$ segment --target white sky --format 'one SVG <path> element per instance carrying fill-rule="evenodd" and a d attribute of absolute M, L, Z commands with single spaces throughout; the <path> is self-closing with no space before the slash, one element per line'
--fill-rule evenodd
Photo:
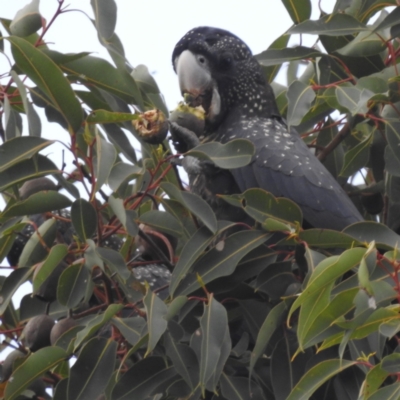
<path fill-rule="evenodd" d="M 181 98 L 171 62 L 171 55 L 176 42 L 191 28 L 204 25 L 219 27 L 233 32 L 245 41 L 255 54 L 264 50 L 291 26 L 292 22 L 280 0 L 229 0 L 203 0 L 199 2 L 179 0 L 136 1 L 130 0 L 116 0 L 118 11 L 116 31 L 124 46 L 127 58 L 133 66 L 144 63 L 154 75 L 170 109 L 174 108 Z M 59 16 L 45 37 L 51 48 L 63 52 L 74 52 L 89 51 L 98 56 L 110 59 L 107 52 L 97 40 L 97 33 L 85 14 L 78 12 L 69 12 Z M 17 11 L 27 4 L 30 0 L 0 0 L 1 8 L 0 17 L 13 19 Z M 44 18 L 49 21 L 57 8 L 57 0 L 41 0 L 40 11 Z M 70 5 L 69 9 L 79 9 L 85 11 L 91 18 L 93 15 L 89 0 L 71 0 L 64 3 Z M 327 7 L 332 7 L 333 0 L 325 0 L 321 3 Z M 3 73 L 4 57 L 0 56 L 0 66 Z M 318 9 L 314 10 L 313 17 L 318 18 Z M 317 0 L 312 0 L 312 4 L 317 4 Z"/>

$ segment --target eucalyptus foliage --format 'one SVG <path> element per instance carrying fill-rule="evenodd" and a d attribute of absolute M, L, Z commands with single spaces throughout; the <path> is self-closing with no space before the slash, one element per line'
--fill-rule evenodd
<path fill-rule="evenodd" d="M 110 55 L 113 63 L 87 53 L 63 54 L 46 44 L 46 33 L 52 24 L 43 25 L 38 0 L 33 0 L 11 20 L 1 19 L 2 51 L 6 40 L 11 46 L 9 80 L 0 90 L 2 121 L 0 153 L 0 189 L 6 205 L 0 215 L 0 258 L 4 261 L 18 233 L 29 223 L 28 215 L 44 213 L 47 219 L 28 240 L 17 265 L 10 266 L 10 275 L 1 279 L 0 302 L 2 352 L 13 346 L 25 351 L 13 364 L 13 374 L 0 385 L 0 396 L 6 400 L 38 398 L 31 382 L 38 381 L 50 390 L 40 396 L 59 400 L 96 399 L 188 399 L 343 400 L 400 398 L 400 308 L 400 253 L 400 126 L 399 63 L 400 9 L 395 0 L 337 0 L 332 12 L 312 21 L 310 0 L 283 1 L 294 25 L 257 57 L 276 94 L 280 111 L 348 192 L 367 221 L 348 226 L 343 232 L 302 228 L 302 215 L 297 205 L 256 188 L 224 200 L 245 210 L 256 223 L 232 231 L 233 222 L 217 220 L 208 203 L 185 190 L 167 139 L 161 146 L 142 142 L 132 124 L 137 114 L 154 108 L 169 114 L 156 82 L 143 65 L 132 67 L 125 58 L 123 45 L 114 31 L 118 11 L 114 1 L 91 0 L 95 19 L 89 23 Z M 161 260 L 156 248 L 153 261 L 168 266 L 172 272 L 168 297 L 133 278 L 132 269 L 146 263 L 135 256 L 142 223 L 156 232 L 174 253 Z M 46 312 L 57 322 L 71 316 L 77 323 L 52 345 L 30 352 L 23 348 L 21 330 L 27 321 Z M 190 155 L 209 158 L 225 169 L 248 163 L 254 151 L 239 142 L 223 146 L 200 145 Z M 64 150 L 72 155 L 73 164 L 61 165 L 62 155 L 50 156 L 53 141 L 41 137 L 43 122 L 36 110 L 43 108 L 48 121 L 60 124 L 70 135 Z M 25 181 L 49 175 L 63 188 L 60 192 L 43 191 L 21 200 L 18 190 Z M 63 259 L 67 266 L 57 281 L 57 300 L 49 305 L 35 297 L 42 284 Z M 71 209 L 67 221 L 74 227 L 71 245 L 60 241 L 57 231 L 58 209 Z M 11 300 L 20 286 L 30 280 L 33 289 L 16 308 Z M 300 43 L 303 34 L 312 34 L 316 45 L 287 47 L 290 37 Z M 103 240 L 115 235 L 124 243 L 118 252 L 106 247 Z M 283 63 L 287 63 L 287 86 L 274 82 Z M 67 9 L 61 0 L 52 23 Z M 243 150 L 237 158 L 237 145 Z"/>

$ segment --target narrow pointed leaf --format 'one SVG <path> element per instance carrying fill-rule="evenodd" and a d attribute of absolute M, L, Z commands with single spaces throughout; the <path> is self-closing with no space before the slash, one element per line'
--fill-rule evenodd
<path fill-rule="evenodd" d="M 3 315 L 11 300 L 14 294 L 21 285 L 26 282 L 32 273 L 32 269 L 26 268 L 19 268 L 13 271 L 12 271 L 10 275 L 6 278 L 1 288 L 0 293 L 0 315 Z"/>
<path fill-rule="evenodd" d="M 30 196 L 25 200 L 14 204 L 3 212 L 2 217 L 9 217 L 29 215 L 37 214 L 42 213 L 59 210 L 69 207 L 71 205 L 71 201 L 68 197 L 50 189 L 49 191 L 41 191 Z"/>
<path fill-rule="evenodd" d="M 68 247 L 63 244 L 57 244 L 51 248 L 50 252 L 48 256 L 37 274 L 35 272 L 35 276 L 33 280 L 33 293 L 37 292 L 41 286 L 51 274 L 58 265 L 64 258 L 68 252 Z"/>
<path fill-rule="evenodd" d="M 78 199 L 72 204 L 71 211 L 71 221 L 75 230 L 79 236 L 82 241 L 86 241 L 86 240 L 91 238 L 95 232 L 97 228 L 97 214 L 93 206 L 87 201 L 83 199 Z"/>
<path fill-rule="evenodd" d="M 295 126 L 299 125 L 304 117 L 311 107 L 311 105 L 315 98 L 315 94 L 309 85 L 297 80 L 291 83 L 287 92 L 288 103 L 288 107 L 287 116 L 289 126 Z"/>
<path fill-rule="evenodd" d="M 74 264 L 65 269 L 59 278 L 59 282 L 57 288 L 57 299 L 59 303 L 65 306 L 70 309 L 76 307 L 82 300 L 84 298 L 89 279 L 90 279 L 90 273 L 83 263 L 78 264 Z"/>
<path fill-rule="evenodd" d="M 175 295 L 185 295 L 191 293 L 199 288 L 198 276 L 200 276 L 204 284 L 206 284 L 220 277 L 232 274 L 241 259 L 252 250 L 264 243 L 270 237 L 270 233 L 255 231 L 244 231 L 235 233 L 220 243 L 222 249 L 218 246 L 213 248 L 197 261 L 193 268 L 193 272 L 183 279 L 175 292 Z"/>
<path fill-rule="evenodd" d="M 359 32 L 367 30 L 366 26 L 351 16 L 346 14 L 334 14 L 333 16 L 327 15 L 316 21 L 308 20 L 301 23 L 289 29 L 288 33 L 291 34 L 300 33 L 304 33 L 320 35 L 337 36 L 350 35 Z"/>
<path fill-rule="evenodd" d="M 208 143 L 201 144 L 193 149 L 184 154 L 195 157 L 202 159 L 207 159 L 213 161 L 216 166 L 225 169 L 232 169 L 245 166 L 249 164 L 254 154 L 255 150 L 254 146 L 251 141 L 244 139 L 235 139 L 225 144 L 222 144 L 218 142 Z"/>
<path fill-rule="evenodd" d="M 215 233 L 217 229 L 217 221 L 214 213 L 208 203 L 207 203 L 199 196 L 195 194 L 179 190 L 176 186 L 171 183 L 165 182 L 160 185 L 163 190 L 172 198 L 176 200 L 184 206 L 188 208 L 195 216 L 199 218 L 204 225 L 212 232 Z"/>
<path fill-rule="evenodd" d="M 72 366 L 68 383 L 68 400 L 78 400 L 95 399 L 103 393 L 114 370 L 116 360 L 117 342 L 112 339 L 98 338 L 93 338 L 87 343 L 83 347 L 75 364 Z"/>
<path fill-rule="evenodd" d="M 12 77 L 18 88 L 24 107 L 25 112 L 28 120 L 29 132 L 30 136 L 40 137 L 41 133 L 41 122 L 40 118 L 30 102 L 27 97 L 26 89 L 23 83 L 15 72 L 16 71 L 11 72 Z"/>
<path fill-rule="evenodd" d="M 118 252 L 114 250 L 107 248 L 102 248 L 97 248 L 97 252 L 103 260 L 105 264 L 109 267 L 113 274 L 116 273 L 124 280 L 127 280 L 131 274 L 127 267 L 126 263 L 122 255 Z"/>
<path fill-rule="evenodd" d="M 287 61 L 291 61 L 304 59 L 311 58 L 320 57 L 324 54 L 317 50 L 310 48 L 302 46 L 298 46 L 293 48 L 275 49 L 269 49 L 263 52 L 256 56 L 261 65 L 266 66 L 270 66 L 280 64 Z"/>
<path fill-rule="evenodd" d="M 204 313 L 200 320 L 201 333 L 200 364 L 200 384 L 203 389 L 204 390 L 214 371 L 217 362 L 221 353 L 221 349 L 225 335 L 228 321 L 226 309 L 216 300 L 210 295 L 208 304 L 204 308 Z"/>
<path fill-rule="evenodd" d="M 143 303 L 145 307 L 147 316 L 147 321 L 149 336 L 148 347 L 145 356 L 147 356 L 154 349 L 161 337 L 164 333 L 167 327 L 167 322 L 165 318 L 168 311 L 167 307 L 163 301 L 154 293 L 150 290 L 148 290 L 146 295 L 143 300 Z"/>
<path fill-rule="evenodd" d="M 46 55 L 25 40 L 21 38 L 11 36 L 7 38 L 12 43 L 12 53 L 18 67 L 46 94 L 55 108 L 61 113 L 73 132 L 76 132 L 81 126 L 83 115 L 81 107 L 72 89 L 70 84 L 58 66 Z"/>
<path fill-rule="evenodd" d="M 112 391 L 111 400 L 121 400 L 146 399 L 160 385 L 164 382 L 173 377 L 176 373 L 174 368 L 166 365 L 164 360 L 160 357 L 148 357 L 134 364 L 122 377 L 116 384 Z"/>
<path fill-rule="evenodd" d="M 282 302 L 277 305 L 269 312 L 267 317 L 261 327 L 258 333 L 257 339 L 253 350 L 251 354 L 250 367 L 250 376 L 252 373 L 255 365 L 257 361 L 262 355 L 265 351 L 270 339 L 275 331 L 285 318 L 285 313 L 287 308 L 285 303 Z"/>
<path fill-rule="evenodd" d="M 324 383 L 329 379 L 350 367 L 357 364 L 357 361 L 337 360 L 334 359 L 321 362 L 306 372 L 306 373 L 296 385 L 286 400 L 308 400 L 315 391 Z"/>
<path fill-rule="evenodd" d="M 168 213 L 156 210 L 151 210 L 146 213 L 140 216 L 139 221 L 153 228 L 157 231 L 163 232 L 179 238 L 182 234 L 182 228 L 177 219 Z"/>
<path fill-rule="evenodd" d="M 205 227 L 201 227 L 188 241 L 183 249 L 180 257 L 172 273 L 171 281 L 170 286 L 170 291 L 171 295 L 173 295 L 179 283 L 186 275 L 189 271 L 196 260 L 212 241 L 214 237 L 209 230 Z"/>
<path fill-rule="evenodd" d="M 113 325 L 117 328 L 128 342 L 133 346 L 137 344 L 139 340 L 142 336 L 146 326 L 146 321 L 144 318 L 137 316 L 138 317 L 121 318 L 117 317 L 113 317 L 111 321 Z"/>
<path fill-rule="evenodd" d="M 12 35 L 20 36 L 21 37 L 28 36 L 34 33 L 42 27 L 42 18 L 39 11 L 39 0 L 33 0 L 17 12 L 9 27 Z"/>
<path fill-rule="evenodd" d="M 19 268 L 25 267 L 29 267 L 41 261 L 46 257 L 48 253 L 47 249 L 52 247 L 56 236 L 57 229 L 57 225 L 55 219 L 51 218 L 53 219 L 46 220 L 38 229 L 29 239 L 24 247 L 20 256 L 18 264 Z M 43 242 L 47 247 L 47 248 L 43 246 Z"/>
<path fill-rule="evenodd" d="M 165 342 L 166 352 L 168 356 L 172 361 L 175 369 L 182 377 L 191 389 L 192 390 L 196 387 L 199 381 L 199 367 L 197 358 L 195 352 L 188 345 L 175 342 L 169 333 L 165 338 Z"/>
<path fill-rule="evenodd" d="M 66 359 L 68 355 L 64 350 L 58 347 L 47 347 L 39 350 L 29 356 L 27 360 L 14 371 L 12 379 L 7 384 L 5 392 L 5 400 L 13 400 L 17 398 L 19 394 L 23 392 L 30 384 L 60 363 Z"/>
<path fill-rule="evenodd" d="M 16 164 L 21 161 L 29 159 L 41 150 L 55 142 L 46 139 L 35 137 L 25 137 L 17 137 L 11 140 L 7 141 L 0 146 L 0 172 L 2 172 Z"/>
<path fill-rule="evenodd" d="M 309 19 L 311 15 L 311 4 L 310 0 L 282 0 L 282 1 L 292 20 L 294 24 L 298 24 L 303 21 Z"/>
<path fill-rule="evenodd" d="M 105 39 L 109 39 L 113 34 L 115 29 L 117 16 L 117 8 L 116 4 L 114 0 L 103 1 L 99 0 L 91 0 L 91 5 L 95 16 L 96 28 L 100 36 Z"/>
<path fill-rule="evenodd" d="M 103 314 L 99 314 L 87 323 L 84 329 L 79 332 L 76 336 L 75 345 L 74 351 L 76 351 L 84 341 L 88 339 L 92 336 L 103 326 L 116 314 L 123 308 L 123 304 L 110 304 Z"/>
<path fill-rule="evenodd" d="M 96 180 L 95 191 L 93 194 L 98 191 L 107 180 L 109 176 L 117 156 L 117 153 L 115 147 L 99 136 L 101 135 L 96 134 L 96 156 L 95 160 L 96 170 Z"/>

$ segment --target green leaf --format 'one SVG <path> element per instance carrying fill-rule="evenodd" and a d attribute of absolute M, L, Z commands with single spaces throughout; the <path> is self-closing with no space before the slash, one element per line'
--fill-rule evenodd
<path fill-rule="evenodd" d="M 30 136 L 40 137 L 41 133 L 41 122 L 40 118 L 30 102 L 27 97 L 26 89 L 23 83 L 15 72 L 16 71 L 11 71 L 11 75 L 18 88 L 23 104 L 26 115 L 28 120 L 29 132 Z"/>
<path fill-rule="evenodd" d="M 337 360 L 334 359 L 330 360 L 324 361 L 316 365 L 307 371 L 293 389 L 287 400 L 308 400 L 315 391 L 324 383 L 329 379 L 350 367 L 357 364 L 357 361 Z"/>
<path fill-rule="evenodd" d="M 343 291 L 336 295 L 324 309 L 318 315 L 313 322 L 308 325 L 304 332 L 301 344 L 302 348 L 306 349 L 317 344 L 335 334 L 342 331 L 341 329 L 334 324 L 336 320 L 350 312 L 354 307 L 353 301 L 359 289 L 358 287 Z M 307 312 L 305 308 L 304 312 L 305 316 Z"/>
<path fill-rule="evenodd" d="M 121 98 L 123 100 L 130 104 L 136 104 L 141 110 L 144 108 L 140 92 L 133 78 L 125 71 L 121 71 L 114 67 L 108 62 L 99 58 L 91 56 L 87 56 L 77 60 L 63 64 L 62 69 L 68 73 L 74 75 L 82 82 L 90 86 L 94 85 L 97 88 L 102 89 Z"/>
<path fill-rule="evenodd" d="M 267 80 L 270 84 L 274 79 L 278 73 L 281 68 L 281 65 L 277 64 L 278 65 L 273 65 L 268 67 L 263 65 L 261 65 Z M 287 48 L 288 43 L 290 36 L 290 35 L 283 34 L 277 39 L 269 46 L 268 50 L 275 49 L 283 49 Z M 254 57 L 258 58 L 258 54 Z"/>
<path fill-rule="evenodd" d="M 118 252 L 114 250 L 106 248 L 98 247 L 97 252 L 104 262 L 111 270 L 112 274 L 116 273 L 125 281 L 131 276 L 131 272 L 128 269 L 125 261 L 122 255 Z"/>
<path fill-rule="evenodd" d="M 398 161 L 400 161 L 399 147 L 400 145 L 400 121 L 396 120 L 385 120 L 385 134 L 389 145 L 392 150 L 392 154 L 395 156 Z"/>
<path fill-rule="evenodd" d="M 23 37 L 28 36 L 34 33 L 42 27 L 42 18 L 39 11 L 39 0 L 33 0 L 17 12 L 9 27 L 11 34 L 17 36 Z"/>
<path fill-rule="evenodd" d="M 74 351 L 78 349 L 84 341 L 89 339 L 92 336 L 103 326 L 116 314 L 123 308 L 123 304 L 111 304 L 103 313 L 98 315 L 92 319 L 88 322 L 86 324 L 85 328 L 79 332 L 76 336 L 75 346 Z"/>
<path fill-rule="evenodd" d="M 19 268 L 25 267 L 29 267 L 43 260 L 48 254 L 47 249 L 52 247 L 56 236 L 57 231 L 57 227 L 56 220 L 54 218 L 44 221 L 37 230 L 33 234 L 29 239 L 23 249 L 19 258 L 18 264 Z M 46 248 L 43 244 L 45 244 Z"/>
<path fill-rule="evenodd" d="M 373 139 L 373 134 L 371 134 L 361 142 L 357 145 L 345 153 L 343 167 L 339 175 L 341 176 L 348 177 L 352 175 L 358 171 L 366 165 L 369 159 L 370 155 L 370 147 L 372 143 Z"/>
<path fill-rule="evenodd" d="M 243 231 L 234 233 L 226 239 L 223 239 L 203 256 L 199 258 L 193 268 L 193 272 L 187 275 L 180 283 L 178 287 L 174 292 L 175 295 L 186 295 L 191 293 L 199 288 L 198 275 L 204 284 L 206 284 L 220 277 L 232 274 L 240 260 L 248 253 L 262 244 L 270 237 L 269 233 L 253 230 L 251 231 Z"/>
<path fill-rule="evenodd" d="M 90 278 L 90 273 L 83 263 L 77 263 L 70 266 L 64 270 L 59 279 L 57 290 L 57 299 L 59 303 L 65 306 L 70 309 L 75 307 L 80 304 L 85 295 L 86 290 L 88 282 Z"/>
<path fill-rule="evenodd" d="M 67 197 L 57 192 L 52 190 L 46 191 L 41 191 L 30 196 L 25 200 L 12 204 L 10 207 L 5 209 L 1 216 L 4 217 L 9 217 L 29 215 L 37 214 L 42 213 L 59 210 L 63 209 L 71 205 L 71 200 Z"/>
<path fill-rule="evenodd" d="M 112 339 L 108 339 L 97 337 L 92 339 L 84 345 L 75 364 L 72 366 L 68 382 L 68 400 L 78 400 L 95 399 L 103 393 L 106 388 L 108 382 L 113 373 L 116 360 L 117 342 Z"/>
<path fill-rule="evenodd" d="M 254 144 L 250 141 L 245 139 L 235 139 L 225 144 L 222 144 L 218 142 L 207 143 L 201 144 L 188 152 L 185 155 L 196 157 L 200 159 L 207 159 L 213 161 L 216 166 L 225 169 L 233 169 L 245 166 L 249 164 L 255 152 Z"/>
<path fill-rule="evenodd" d="M 143 169 L 136 166 L 121 162 L 118 162 L 114 164 L 109 176 L 108 182 L 112 190 L 117 191 L 122 184 L 128 180 L 132 180 L 139 177 L 144 173 Z"/>
<path fill-rule="evenodd" d="M 250 375 L 253 373 L 254 367 L 257 361 L 264 353 L 269 341 L 276 330 L 281 324 L 285 316 L 287 308 L 285 302 L 280 302 L 269 312 L 267 317 L 263 323 L 258 333 L 255 345 L 253 351 L 251 352 L 250 367 Z"/>
<path fill-rule="evenodd" d="M 314 21 L 311 20 L 305 21 L 289 29 L 287 33 L 289 34 L 302 33 L 322 35 L 335 36 L 351 35 L 368 29 L 366 26 L 351 16 L 346 14 L 335 14 L 333 15 L 327 15 L 318 20 Z"/>
<path fill-rule="evenodd" d="M 148 290 L 143 300 L 143 303 L 145 307 L 147 316 L 147 323 L 149 335 L 149 338 L 147 350 L 145 356 L 149 355 L 154 349 L 156 345 L 165 331 L 167 327 L 167 322 L 165 318 L 167 314 L 168 309 L 164 302 L 154 293 L 150 290 Z"/>
<path fill-rule="evenodd" d="M 299 125 L 304 117 L 311 107 L 311 105 L 315 98 L 315 94 L 310 86 L 300 81 L 296 80 L 290 84 L 288 91 L 287 90 L 288 106 L 287 117 L 289 126 L 295 126 Z"/>
<path fill-rule="evenodd" d="M 39 350 L 29 356 L 14 372 L 11 380 L 9 380 L 5 390 L 5 400 L 13 400 L 17 398 L 19 394 L 23 392 L 27 388 L 38 378 L 45 374 L 48 371 L 52 369 L 66 359 L 68 355 L 64 350 L 58 347 L 47 347 Z"/>
<path fill-rule="evenodd" d="M 26 268 L 19 268 L 13 271 L 12 271 L 10 275 L 6 278 L 1 288 L 0 293 L 0 314 L 3 315 L 11 300 L 14 294 L 21 285 L 28 280 L 33 271 L 32 269 Z"/>
<path fill-rule="evenodd" d="M 357 246 L 362 246 L 362 242 L 357 240 L 353 237 L 345 233 L 332 230 L 324 229 L 306 229 L 308 230 L 301 231 L 298 236 L 301 241 L 305 241 L 310 247 L 325 248 L 329 249 L 338 248 L 351 248 Z"/>
<path fill-rule="evenodd" d="M 311 4 L 310 0 L 282 0 L 282 1 L 294 24 L 298 24 L 303 21 L 309 19 L 311 15 Z"/>
<path fill-rule="evenodd" d="M 55 269 L 68 253 L 68 247 L 64 244 L 57 244 L 51 248 L 48 256 L 44 262 L 40 269 L 35 275 L 33 281 L 33 293 L 37 293 L 43 283 L 45 282 Z"/>
<path fill-rule="evenodd" d="M 35 156 L 35 158 L 22 161 L 17 164 L 10 167 L 4 171 L 0 173 L 0 192 L 4 191 L 11 186 L 19 184 L 31 179 L 36 178 L 43 176 L 56 174 L 60 174 L 60 171 L 51 160 L 46 157 L 39 154 Z"/>
<path fill-rule="evenodd" d="M 376 243 L 376 247 L 382 249 L 391 250 L 400 246 L 400 236 L 386 226 L 385 225 L 370 221 L 366 221 L 353 224 L 344 229 L 343 232 L 351 236 L 359 241 L 367 244 L 373 241 L 377 242 Z"/>
<path fill-rule="evenodd" d="M 102 38 L 107 39 L 111 38 L 114 32 L 116 24 L 117 16 L 117 8 L 116 4 L 114 0 L 109 0 L 105 2 L 100 0 L 92 0 L 90 1 L 94 14 L 95 18 L 95 22 L 96 28 L 99 34 Z"/>
<path fill-rule="evenodd" d="M 220 356 L 228 321 L 226 309 L 210 295 L 208 300 L 208 304 L 205 304 L 203 315 L 200 320 L 201 335 L 200 358 L 200 385 L 204 393 L 208 381 L 212 376 L 214 372 L 216 364 Z"/>
<path fill-rule="evenodd" d="M 72 132 L 76 132 L 81 126 L 83 115 L 81 107 L 69 83 L 58 66 L 47 56 L 24 39 L 12 36 L 7 38 L 11 43 L 12 47 L 12 53 L 18 67 L 47 95 L 53 105 L 62 115 L 68 124 Z"/>
<path fill-rule="evenodd" d="M 19 113 L 12 108 L 9 100 L 7 96 L 5 96 L 3 101 L 4 103 L 5 127 L 4 132 L 6 141 L 22 135 L 22 119 Z"/>
<path fill-rule="evenodd" d="M 74 228 L 81 240 L 84 241 L 91 238 L 96 231 L 97 227 L 97 215 L 96 211 L 92 205 L 87 201 L 83 199 L 78 199 L 72 204 L 71 211 L 71 221 Z"/>
<path fill-rule="evenodd" d="M 114 112 L 102 109 L 98 109 L 92 111 L 89 115 L 86 120 L 87 123 L 92 124 L 118 123 L 128 121 L 132 121 L 138 119 L 140 115 L 130 113 Z"/>
<path fill-rule="evenodd" d="M 382 30 L 396 25 L 400 23 L 400 7 L 396 7 L 374 28 L 373 32 L 377 32 Z"/>
<path fill-rule="evenodd" d="M 388 386 L 383 387 L 378 390 L 367 399 L 369 400 L 395 400 L 399 398 L 400 394 L 400 383 L 395 383 Z"/>
<path fill-rule="evenodd" d="M 208 229 L 204 225 L 194 234 L 190 237 L 182 251 L 179 259 L 173 270 L 171 278 L 170 286 L 169 290 L 171 295 L 174 295 L 175 291 L 178 286 L 179 282 L 183 279 L 190 270 L 192 266 L 196 260 L 203 252 L 212 241 L 214 237 Z"/>
<path fill-rule="evenodd" d="M 287 223 L 288 222 L 294 225 L 302 224 L 302 213 L 298 205 L 289 199 L 283 198 L 276 198 L 271 193 L 259 188 L 247 189 L 243 194 L 238 196 L 242 201 L 243 207 L 247 214 L 249 215 L 257 221 L 263 223 L 268 218 L 273 218 Z"/>
<path fill-rule="evenodd" d="M 209 204 L 196 194 L 184 191 L 180 191 L 176 186 L 168 182 L 163 182 L 160 186 L 168 195 L 171 198 L 176 200 L 184 206 L 188 208 L 195 216 L 199 218 L 204 225 L 212 232 L 215 233 L 217 229 L 217 221 L 214 213 Z"/>
<path fill-rule="evenodd" d="M 115 161 L 117 157 L 117 153 L 115 147 L 102 138 L 97 132 L 96 135 L 96 151 L 95 164 L 96 168 L 95 170 L 96 180 L 95 189 L 93 192 L 93 197 L 95 194 L 102 186 L 107 180 L 109 176 Z"/>
<path fill-rule="evenodd" d="M 269 49 L 263 52 L 256 56 L 256 58 L 262 66 L 270 66 L 280 64 L 284 62 L 312 58 L 320 57 L 324 54 L 317 50 L 310 48 L 302 46 L 298 46 L 293 48 L 273 49 Z"/>
<path fill-rule="evenodd" d="M 196 387 L 199 381 L 199 366 L 198 362 L 197 357 L 193 349 L 186 344 L 176 343 L 175 342 L 170 334 L 165 335 L 165 344 L 166 352 L 168 356 L 171 360 L 175 369 L 182 377 L 191 389 L 192 391 Z"/>
<path fill-rule="evenodd" d="M 150 210 L 139 217 L 140 222 L 145 224 L 153 228 L 157 231 L 163 232 L 171 235 L 175 237 L 180 237 L 182 234 L 182 227 L 178 220 L 169 213 L 156 210 Z"/>
<path fill-rule="evenodd" d="M 122 377 L 113 388 L 111 396 L 111 400 L 122 400 L 145 399 L 160 385 L 169 379 L 173 377 L 176 373 L 174 368 L 166 365 L 162 357 L 149 357 L 135 363 Z"/>
<path fill-rule="evenodd" d="M 23 137 L 17 137 L 13 139 L 7 141 L 0 146 L 0 173 L 6 170 L 24 160 L 27 160 L 31 158 L 40 151 L 55 142 L 41 138 L 29 136 L 25 136 Z"/>
<path fill-rule="evenodd" d="M 145 319 L 138 316 L 136 317 L 123 318 L 115 317 L 112 318 L 111 322 L 121 333 L 128 342 L 133 346 L 135 346 L 143 335 L 143 332 L 147 331 L 147 324 Z"/>
<path fill-rule="evenodd" d="M 221 391 L 224 398 L 231 400 L 250 400 L 254 398 L 254 386 L 257 385 L 253 382 L 249 382 L 248 378 L 242 377 L 229 376 L 224 373 L 221 376 L 221 382 L 220 380 L 221 387 Z"/>
<path fill-rule="evenodd" d="M 353 248 L 344 252 L 339 256 L 333 256 L 326 259 L 319 263 L 311 275 L 308 282 L 307 286 L 293 304 L 289 313 L 288 318 L 289 319 L 295 310 L 316 293 L 320 292 L 324 287 L 329 285 L 345 273 L 359 264 L 367 249 L 363 248 Z"/>
<path fill-rule="evenodd" d="M 345 46 L 336 51 L 343 56 L 359 57 L 367 57 L 373 55 L 379 54 L 386 49 L 386 43 L 382 38 L 377 35 L 367 31 L 368 32 L 361 32 L 350 42 Z"/>
<path fill-rule="evenodd" d="M 110 195 L 108 202 L 111 208 L 115 214 L 129 234 L 130 236 L 135 237 L 138 233 L 139 228 L 135 220 L 138 216 L 134 210 L 126 210 L 124 204 L 123 200 Z"/>

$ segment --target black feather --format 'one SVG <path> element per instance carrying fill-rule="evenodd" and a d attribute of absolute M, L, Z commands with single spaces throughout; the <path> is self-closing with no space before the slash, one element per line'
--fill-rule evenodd
<path fill-rule="evenodd" d="M 211 74 L 221 100 L 221 110 L 217 117 L 205 122 L 207 139 L 225 143 L 236 138 L 243 138 L 252 141 L 256 149 L 256 154 L 250 165 L 230 171 L 235 180 L 231 193 L 236 193 L 238 188 L 243 191 L 249 188 L 259 187 L 277 196 L 286 197 L 294 201 L 301 207 L 305 220 L 314 227 L 341 230 L 349 224 L 362 220 L 362 217 L 343 189 L 321 163 L 309 150 L 307 146 L 294 130 L 289 131 L 279 114 L 271 87 L 265 80 L 260 67 L 247 45 L 236 36 L 227 31 L 215 28 L 201 27 L 189 31 L 177 44 L 173 53 L 173 63 L 185 49 L 200 54 L 207 58 Z M 201 188 L 194 187 L 194 192 L 201 192 Z"/>

